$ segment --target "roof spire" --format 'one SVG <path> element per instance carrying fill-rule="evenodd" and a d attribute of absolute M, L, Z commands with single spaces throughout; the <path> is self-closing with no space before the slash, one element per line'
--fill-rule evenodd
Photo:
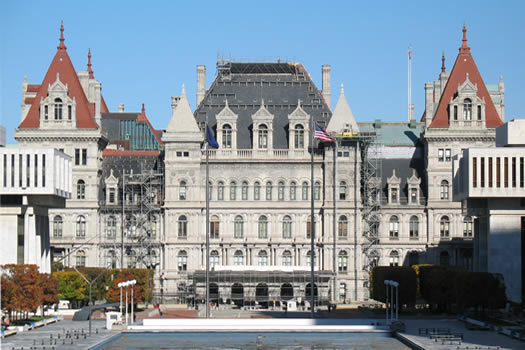
<path fill-rule="evenodd" d="M 64 40 L 63 32 L 64 30 L 63 21 L 61 21 L 61 25 L 60 30 L 61 34 L 60 35 L 60 43 L 57 49 L 61 50 L 65 50 L 67 48 L 64 43 L 65 38 Z"/>
<path fill-rule="evenodd" d="M 91 56 L 90 47 L 88 50 L 88 57 L 87 70 L 89 74 L 89 78 L 92 79 L 94 79 L 94 76 L 93 71 L 91 67 L 92 66 L 91 61 Z"/>
<path fill-rule="evenodd" d="M 463 34 L 462 45 L 459 50 L 460 52 L 460 54 L 470 54 L 470 48 L 467 44 L 467 39 L 466 34 L 467 30 L 466 28 L 466 24 L 464 24 L 463 29 Z"/>
<path fill-rule="evenodd" d="M 340 93 L 343 97 L 344 93 L 344 85 L 345 84 L 341 83 L 340 89 Z"/>
<path fill-rule="evenodd" d="M 445 53 L 443 49 L 442 56 L 442 62 L 441 71 L 443 74 L 446 70 L 445 65 Z"/>
<path fill-rule="evenodd" d="M 145 105 L 146 104 L 142 103 L 142 115 L 145 115 Z"/>

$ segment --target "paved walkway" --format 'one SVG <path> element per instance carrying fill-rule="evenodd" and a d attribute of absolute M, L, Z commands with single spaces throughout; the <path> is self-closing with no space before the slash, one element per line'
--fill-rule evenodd
<path fill-rule="evenodd" d="M 89 321 L 77 321 L 65 320 L 28 331 L 18 333 L 0 340 L 1 350 L 18 350 L 23 349 L 27 350 L 31 349 L 38 350 L 48 349 L 65 350 L 73 350 L 88 349 L 98 343 L 118 333 L 109 331 L 105 328 L 105 321 L 95 320 L 92 321 L 92 334 L 89 335 Z"/>

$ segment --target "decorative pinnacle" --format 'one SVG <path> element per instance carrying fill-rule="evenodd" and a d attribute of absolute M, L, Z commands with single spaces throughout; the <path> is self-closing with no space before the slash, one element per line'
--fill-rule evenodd
<path fill-rule="evenodd" d="M 185 85 L 183 82 L 182 87 L 181 97 L 184 96 L 186 96 Z"/>
<path fill-rule="evenodd" d="M 445 65 L 445 53 L 443 50 L 442 57 L 442 62 L 441 71 L 443 74 L 446 70 Z"/>
<path fill-rule="evenodd" d="M 92 66 L 91 61 L 91 56 L 90 47 L 88 50 L 88 57 L 87 70 L 89 74 L 89 78 L 92 79 L 94 79 L 94 76 L 93 71 L 91 67 Z"/>
<path fill-rule="evenodd" d="M 467 43 L 466 31 L 467 32 L 466 26 L 464 23 L 463 30 L 462 29 L 463 33 L 462 45 L 459 50 L 461 54 L 470 54 L 470 48 Z"/>
<path fill-rule="evenodd" d="M 65 41 L 63 34 L 64 29 L 63 22 L 64 21 L 61 21 L 61 25 L 60 30 L 61 34 L 60 35 L 60 43 L 58 47 L 56 48 L 65 50 L 66 48 L 65 44 L 64 43 L 64 39 Z"/>
<path fill-rule="evenodd" d="M 340 90 L 341 95 L 344 95 L 344 85 L 345 84 L 341 83 Z"/>
<path fill-rule="evenodd" d="M 142 114 L 145 115 L 145 105 L 146 104 L 142 103 Z"/>

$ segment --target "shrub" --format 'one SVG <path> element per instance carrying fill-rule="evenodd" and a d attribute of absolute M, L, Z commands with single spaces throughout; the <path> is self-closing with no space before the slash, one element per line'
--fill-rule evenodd
<path fill-rule="evenodd" d="M 388 267 L 380 266 L 373 269 L 371 277 L 372 279 L 371 284 L 373 292 L 372 298 L 379 301 L 384 302 L 386 301 L 386 294 L 384 280 L 392 280 L 399 283 L 399 303 L 402 305 L 415 305 L 416 299 L 417 280 L 415 271 L 409 267 Z"/>

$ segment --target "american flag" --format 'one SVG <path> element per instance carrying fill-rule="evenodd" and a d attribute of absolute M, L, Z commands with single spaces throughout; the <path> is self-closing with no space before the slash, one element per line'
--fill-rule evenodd
<path fill-rule="evenodd" d="M 327 133 L 326 130 L 321 127 L 316 123 L 315 124 L 315 130 L 314 139 L 317 139 L 329 142 L 336 142 L 336 139 Z"/>

